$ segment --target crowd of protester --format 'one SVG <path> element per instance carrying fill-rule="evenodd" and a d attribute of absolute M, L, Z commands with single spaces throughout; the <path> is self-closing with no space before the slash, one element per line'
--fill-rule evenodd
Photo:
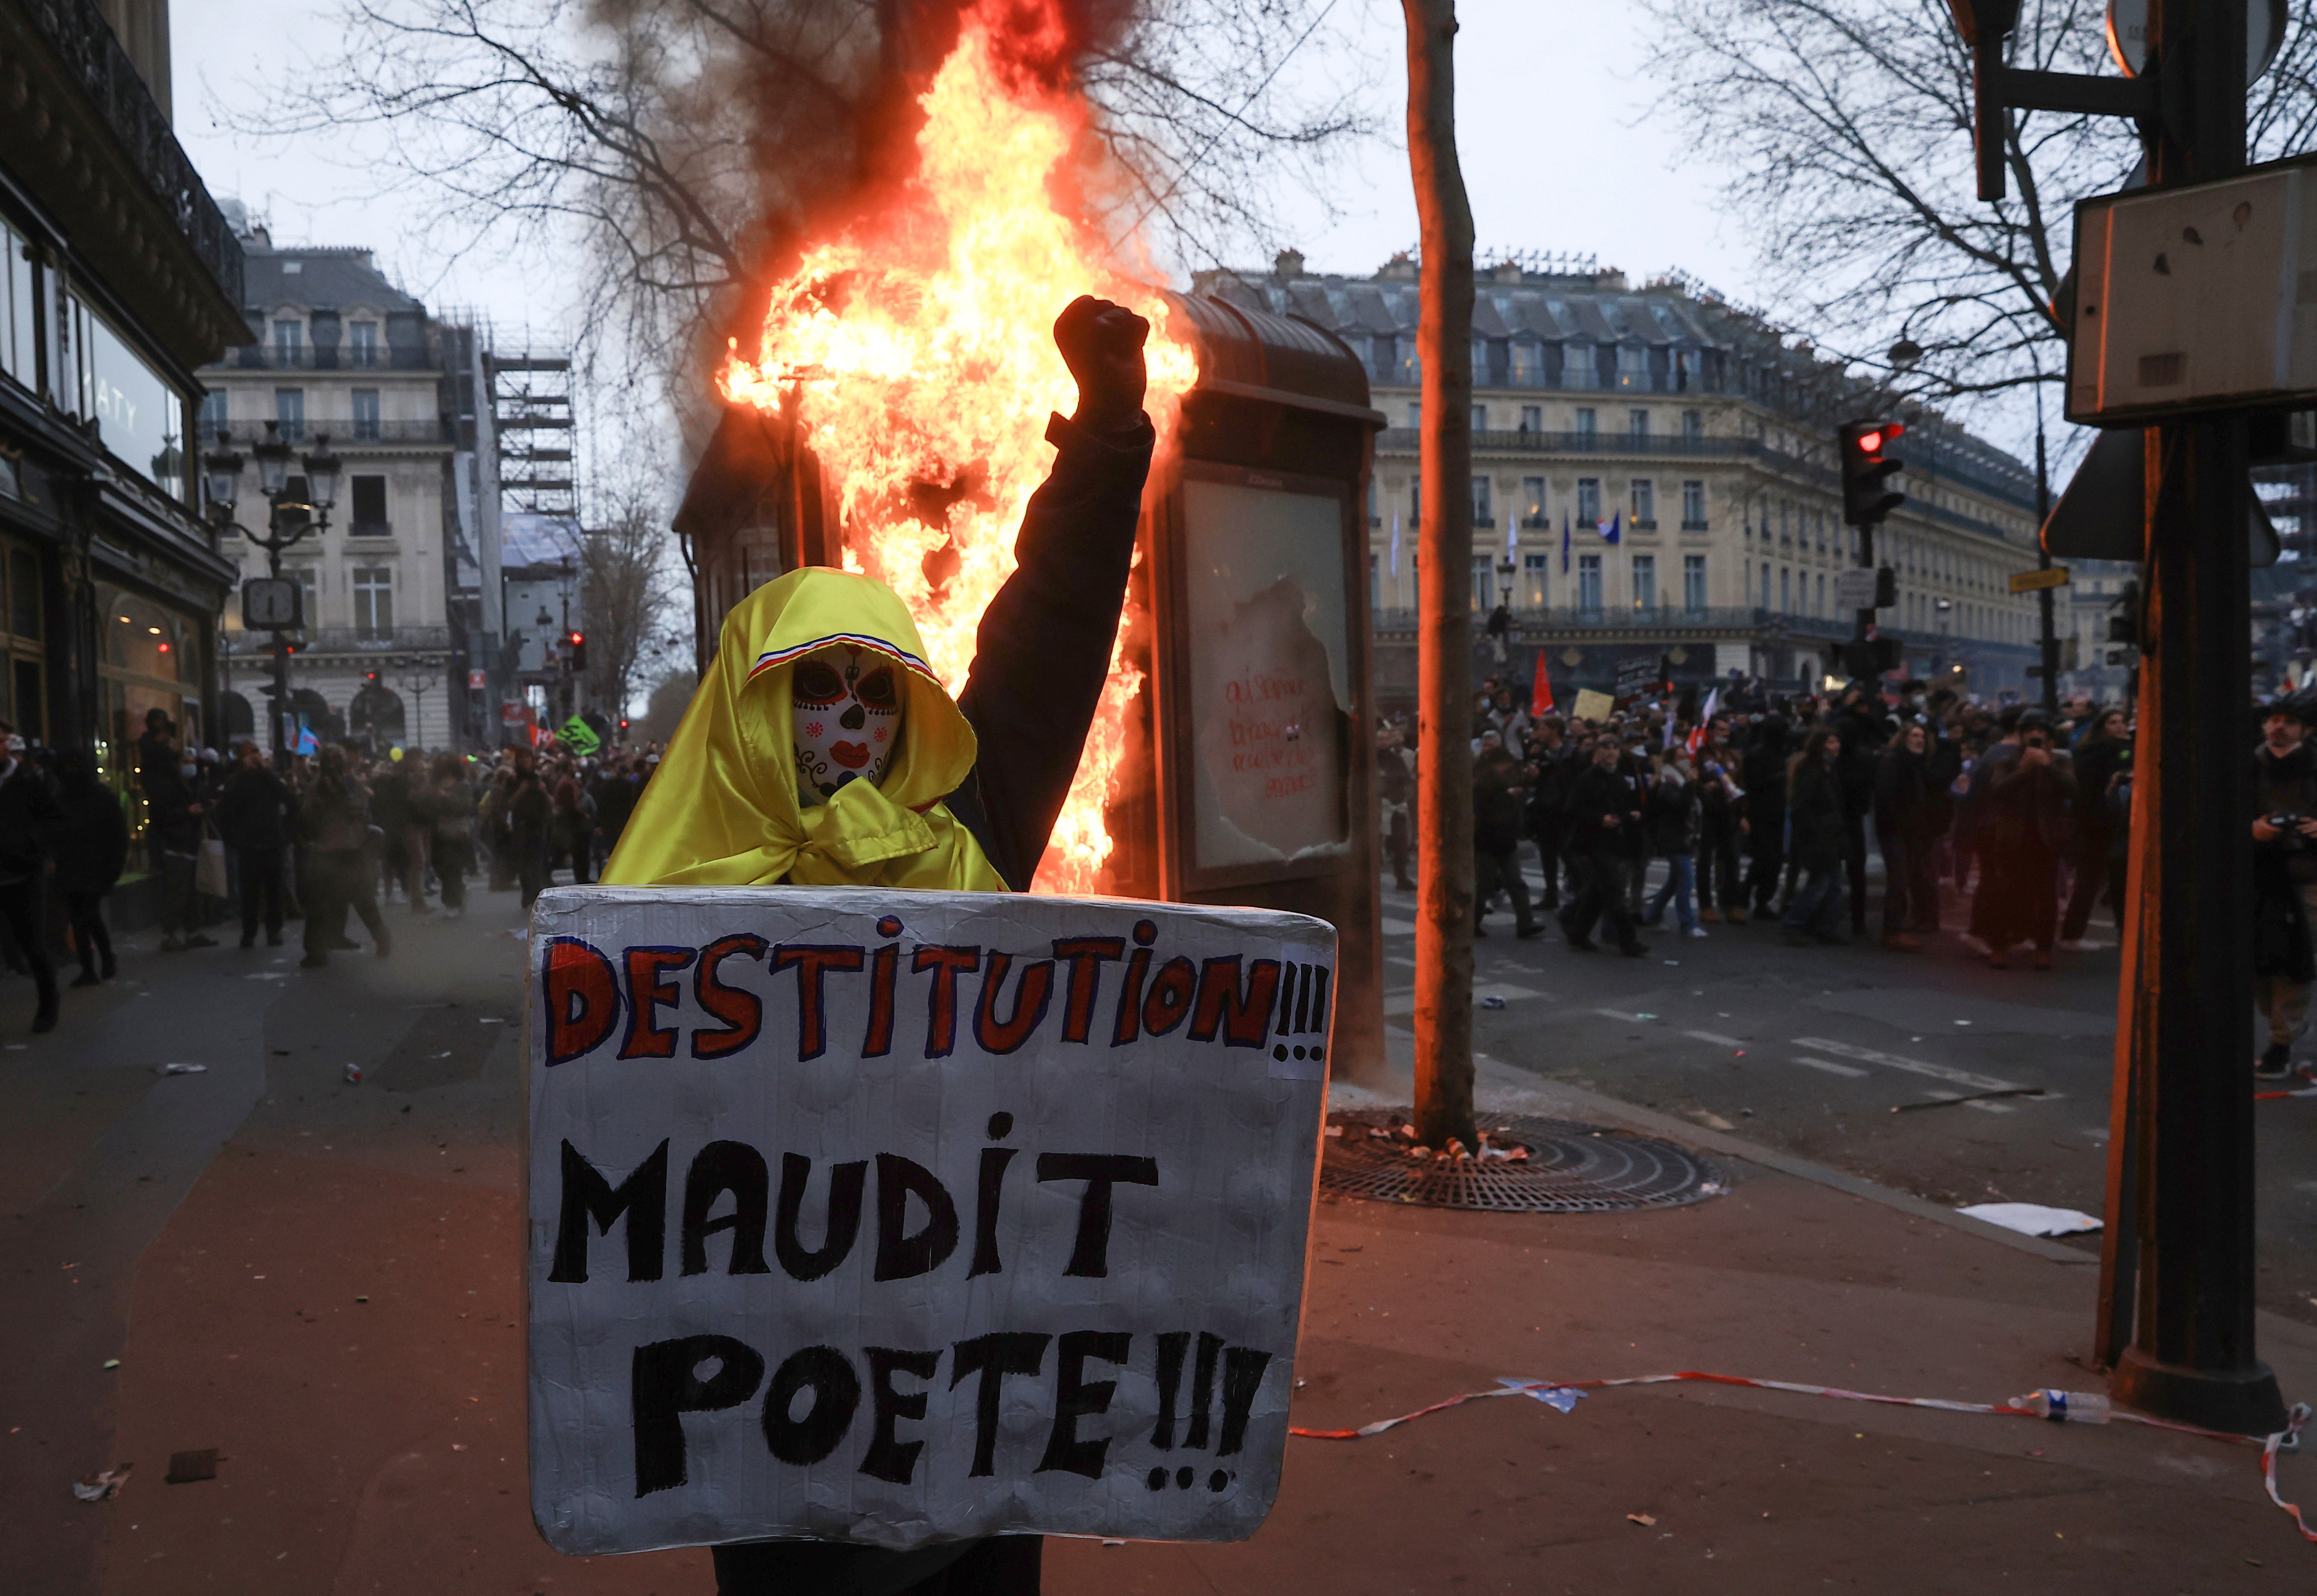
<path fill-rule="evenodd" d="M 149 877 L 163 955 L 213 948 L 237 910 L 240 948 L 283 946 L 285 925 L 299 923 L 306 969 L 363 945 L 348 935 L 350 919 L 359 921 L 377 958 L 392 951 L 388 909 L 459 918 L 473 885 L 518 894 L 525 909 L 557 876 L 580 885 L 595 879 L 660 759 L 657 746 L 587 754 L 517 745 L 479 755 L 330 743 L 277 765 L 254 740 L 235 740 L 224 753 L 189 745 L 166 711 L 153 709 L 125 758 L 131 791 L 109 787 L 77 753 L 33 749 L 0 720 L 0 965 L 37 983 L 36 1032 L 53 1029 L 59 1011 L 54 949 L 67 949 L 81 967 L 72 986 L 94 986 L 119 975 L 104 902 L 133 870 Z"/>
<path fill-rule="evenodd" d="M 2100 902 L 2119 919 L 2131 785 L 2132 731 L 2125 711 L 2075 698 L 2054 718 L 2035 705 L 1984 705 L 1949 688 L 1910 681 L 1888 689 L 1861 681 L 1827 695 L 1775 696 L 1747 682 L 1611 712 L 1598 721 L 1532 710 L 1510 682 L 1490 682 L 1476 698 L 1471 728 L 1478 935 L 1502 901 L 1520 938 L 1543 934 L 1540 911 L 1553 911 L 1570 947 L 1594 951 L 1597 930 L 1629 957 L 1646 953 L 1645 929 L 1704 938 L 1709 924 L 1767 926 L 1799 946 L 1874 937 L 1893 953 L 1920 954 L 1946 915 L 1962 919 L 1963 943 L 1998 969 L 2025 951 L 2035 968 L 2051 968 L 2055 950 L 2079 950 Z M 1386 721 L 1377 736 L 1386 851 L 1398 884 L 1407 888 L 1415 825 L 1412 739 L 1403 723 Z M 1533 847 L 1542 879 L 1541 903 L 1531 898 L 1523 846 Z M 1957 906 L 1942 910 L 1942 883 L 1952 884 Z M 2306 869 L 2317 903 L 2317 850 Z M 1647 888 L 1653 861 L 1664 867 L 1654 894 Z"/>

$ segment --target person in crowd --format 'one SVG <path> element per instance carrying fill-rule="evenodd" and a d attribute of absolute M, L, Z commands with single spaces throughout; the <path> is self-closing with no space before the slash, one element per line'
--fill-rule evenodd
<path fill-rule="evenodd" d="M 1668 900 L 1674 905 L 1678 932 L 1687 938 L 1705 938 L 1693 899 L 1695 883 L 1695 860 L 1702 818 L 1702 796 L 1686 758 L 1677 752 L 1664 759 L 1651 783 L 1643 816 L 1651 851 L 1668 861 L 1667 879 L 1640 921 L 1645 926 L 1659 926 Z"/>
<path fill-rule="evenodd" d="M 59 754 L 58 794 L 62 820 L 56 835 L 53 885 L 63 899 L 72 948 L 81 965 L 81 973 L 71 984 L 76 987 L 94 986 L 118 975 L 117 963 L 101 907 L 126 867 L 130 843 L 127 820 L 120 797 L 98 780 L 81 753 L 67 749 Z"/>
<path fill-rule="evenodd" d="M 1790 758 L 1786 777 L 1790 827 L 1789 851 L 1803 878 L 1779 924 L 1786 941 L 1798 945 L 1839 942 L 1841 939 L 1839 895 L 1845 842 L 1844 798 L 1837 762 L 1840 753 L 1840 737 L 1829 727 L 1819 725 L 1807 733 L 1803 748 Z"/>
<path fill-rule="evenodd" d="M 1743 789 L 1733 778 L 1736 756 L 1731 746 L 1731 723 L 1726 715 L 1710 717 L 1695 763 L 1700 807 L 1700 827 L 1697 860 L 1699 919 L 1709 923 L 1723 920 L 1742 925 L 1747 922 L 1746 901 L 1741 883 L 1740 846 L 1747 834 Z"/>
<path fill-rule="evenodd" d="M 1642 825 L 1643 799 L 1633 780 L 1619 769 L 1624 752 L 1615 738 L 1605 735 L 1593 741 L 1590 762 L 1571 783 L 1568 802 L 1571 853 L 1579 863 L 1581 878 L 1573 899 L 1558 915 L 1570 947 L 1588 952 L 1598 949 L 1590 935 L 1597 923 L 1606 922 L 1622 953 L 1631 957 L 1644 957 L 1648 950 L 1635 931 L 1628 907 L 1626 837 Z"/>
<path fill-rule="evenodd" d="M 1757 722 L 1743 760 L 1740 784 L 1745 794 L 1742 810 L 1749 848 L 1750 870 L 1744 887 L 1753 898 L 1752 917 L 1770 919 L 1785 867 L 1790 724 L 1783 714 L 1768 713 Z"/>
<path fill-rule="evenodd" d="M 371 841 L 368 793 L 352 771 L 346 750 L 333 744 L 321 749 L 315 778 L 298 808 L 298 829 L 309 844 L 302 968 L 321 968 L 328 964 L 328 953 L 354 946 L 344 936 L 344 920 L 349 908 L 357 914 L 373 939 L 373 952 L 381 959 L 390 955 L 391 939 L 373 894 L 368 852 Z"/>
<path fill-rule="evenodd" d="M 1486 937 L 1483 920 L 1498 891 L 1509 896 L 1516 914 L 1516 936 L 1525 940 L 1540 934 L 1543 929 L 1535 921 L 1518 856 L 1522 801 L 1525 792 L 1522 768 L 1505 747 L 1498 745 L 1486 749 L 1475 765 L 1472 780 L 1475 866 L 1474 935 Z"/>
<path fill-rule="evenodd" d="M 2007 968 L 2009 950 L 2023 942 L 2033 943 L 2035 968 L 2050 969 L 2058 928 L 2058 879 L 2078 783 L 2065 752 L 2054 750 L 2052 726 L 2040 709 L 2023 712 L 2009 746 L 1993 753 L 1979 771 L 1985 783 L 1980 842 L 1983 878 L 1974 904 L 1973 923 L 1991 967 Z"/>
<path fill-rule="evenodd" d="M 2257 1077 L 2282 1081 L 2293 1073 L 2293 1046 L 2305 1029 L 2313 981 L 2317 981 L 2317 950 L 2313 950 L 2309 910 L 2317 901 L 2317 751 L 2307 743 L 2311 722 L 2317 721 L 2317 691 L 2305 690 L 2268 707 L 2255 758 L 2253 836 L 2254 960 L 2257 1005 L 2268 1026 L 2268 1044 L 2255 1065 Z"/>
<path fill-rule="evenodd" d="M 175 770 L 178 763 L 178 747 L 174 723 L 164 709 L 156 707 L 148 709 L 144 718 L 145 729 L 135 741 L 136 771 L 141 784 L 148 771 L 166 772 Z"/>
<path fill-rule="evenodd" d="M 58 1020 L 58 988 L 45 932 L 44 878 L 49 855 L 65 817 L 46 772 L 28 762 L 12 724 L 0 724 L 0 917 L 13 935 L 36 985 L 37 1005 L 31 1030 L 39 1034 L 53 1030 Z"/>
<path fill-rule="evenodd" d="M 513 778 L 506 795 L 509 848 L 524 911 L 530 911 L 548 879 L 553 807 L 550 791 L 541 777 L 534 750 L 519 746 L 513 752 Z"/>
<path fill-rule="evenodd" d="M 159 950 L 166 954 L 216 946 L 215 941 L 201 932 L 196 873 L 207 811 L 197 792 L 198 761 L 191 753 L 171 752 L 167 762 L 147 768 L 140 774 L 148 806 L 148 849 L 161 887 Z"/>
<path fill-rule="evenodd" d="M 411 914 L 431 913 L 425 887 L 425 863 L 417 848 L 414 761 L 395 749 L 370 783 L 371 821 L 380 833 L 380 901 L 390 903 L 397 887 L 401 888 Z"/>
<path fill-rule="evenodd" d="M 516 779 L 512 762 L 503 759 L 494 769 L 478 804 L 478 834 L 488 856 L 488 889 L 494 892 L 514 890 L 517 884 L 510 812 L 511 798 Z"/>
<path fill-rule="evenodd" d="M 1926 944 L 1910 930 L 1921 916 L 1920 903 L 1927 897 L 1936 904 L 1937 888 L 1933 869 L 1933 782 L 1928 761 L 1929 732 L 1919 721 L 1908 725 L 1888 744 L 1877 762 L 1873 803 L 1874 830 L 1885 877 L 1882 941 L 1883 947 L 1893 951 L 1921 952 Z"/>
<path fill-rule="evenodd" d="M 1824 721 L 1835 732 L 1842 751 L 1836 766 L 1844 802 L 1844 864 L 1848 884 L 1851 931 L 1854 939 L 1865 936 L 1869 896 L 1866 834 L 1873 813 L 1880 752 L 1887 738 L 1887 713 L 1878 691 L 1865 681 L 1854 681 L 1845 687 Z"/>
<path fill-rule="evenodd" d="M 296 803 L 287 784 L 271 769 L 255 740 L 240 744 L 235 770 L 226 781 L 218 800 L 215 823 L 219 835 L 235 853 L 242 919 L 240 948 L 253 947 L 262 917 L 269 948 L 282 945 L 284 858 Z"/>
<path fill-rule="evenodd" d="M 1386 856 L 1391 867 L 1396 890 L 1413 891 L 1417 884 L 1409 868 L 1414 838 L 1414 780 L 1413 752 L 1407 747 L 1403 727 L 1387 721 L 1378 728 L 1376 754 L 1382 835 Z"/>
<path fill-rule="evenodd" d="M 1539 854 L 1543 888 L 1540 907 L 1556 911 L 1561 903 L 1561 859 L 1565 840 L 1565 821 L 1560 802 L 1565 795 L 1566 781 L 1560 774 L 1570 765 L 1564 726 L 1558 716 L 1549 714 L 1534 721 L 1528 742 L 1527 797 L 1525 818 L 1525 828 Z"/>
<path fill-rule="evenodd" d="M 2131 758 L 2132 747 L 2125 714 L 2119 708 L 2093 712 L 2087 704 L 2085 722 L 2074 744 L 2073 761 L 2077 784 L 2070 860 L 2075 873 L 2059 939 L 2062 948 L 2080 951 L 2095 904 L 2104 893 L 2118 926 L 2122 924 L 2122 882 L 2109 873 L 2108 862 L 2116 843 L 2108 795 Z"/>
<path fill-rule="evenodd" d="M 595 825 L 593 806 L 577 776 L 565 774 L 554 784 L 550 827 L 550 871 L 557 859 L 568 859 L 574 885 L 587 885 L 592 878 L 590 859 Z"/>
<path fill-rule="evenodd" d="M 455 752 L 437 753 L 432 763 L 431 780 L 417 803 L 419 822 L 424 827 L 446 919 L 462 917 L 466 901 L 466 878 L 472 867 L 476 831 L 476 798 L 467 777 L 466 762 Z"/>
<path fill-rule="evenodd" d="M 624 753 L 607 758 L 588 789 L 595 816 L 595 857 L 599 860 L 607 860 L 617 843 L 633 808 L 639 784 Z"/>

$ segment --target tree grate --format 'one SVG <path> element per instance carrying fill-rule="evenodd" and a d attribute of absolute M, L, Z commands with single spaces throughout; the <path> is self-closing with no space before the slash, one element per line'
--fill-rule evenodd
<path fill-rule="evenodd" d="M 1606 1212 L 1679 1206 L 1721 1194 L 1727 1185 L 1710 1164 L 1672 1144 L 1618 1130 L 1529 1115 L 1479 1114 L 1475 1123 L 1493 1145 L 1525 1146 L 1527 1161 L 1418 1159 L 1400 1150 L 1405 1143 L 1372 1138 L 1370 1129 L 1392 1129 L 1411 1122 L 1411 1110 L 1347 1110 L 1330 1113 L 1320 1177 L 1322 1190 L 1368 1200 L 1498 1212 Z"/>

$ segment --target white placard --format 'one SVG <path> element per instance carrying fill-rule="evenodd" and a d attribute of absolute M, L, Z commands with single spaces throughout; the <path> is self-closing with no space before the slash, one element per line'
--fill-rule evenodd
<path fill-rule="evenodd" d="M 1273 1502 L 1284 1451 L 1327 1069 L 1336 933 L 1324 921 L 1274 911 L 1006 895 L 814 888 L 596 888 L 552 889 L 539 898 L 531 941 L 527 1285 L 532 1496 L 535 1520 L 550 1545 L 575 1555 L 793 1536 L 901 1547 L 1007 1532 L 1225 1541 L 1252 1535 Z"/>

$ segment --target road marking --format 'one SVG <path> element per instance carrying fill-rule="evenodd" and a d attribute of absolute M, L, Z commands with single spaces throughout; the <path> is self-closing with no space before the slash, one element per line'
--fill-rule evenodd
<path fill-rule="evenodd" d="M 1853 1066 L 1806 1056 L 1796 1056 L 1792 1062 L 1829 1074 L 1850 1078 L 1863 1078 L 1867 1072 Z"/>
<path fill-rule="evenodd" d="M 2012 1104 L 2001 1102 L 1980 1101 L 1967 1102 L 1961 1105 L 1972 1109 L 1990 1113 L 2008 1114 L 2015 1111 Z"/>
<path fill-rule="evenodd" d="M 1599 1015 L 1632 1023 L 1642 1023 L 1655 1020 L 1655 1016 L 1629 1012 L 1608 1008 L 1597 1008 L 1592 1012 Z"/>
<path fill-rule="evenodd" d="M 1850 1059 L 1907 1072 L 1977 1091 L 2009 1091 L 2018 1089 L 2022 1083 L 1983 1075 L 1926 1061 L 1916 1060 L 1825 1039 L 1794 1039 L 1794 1045 Z"/>
<path fill-rule="evenodd" d="M 1735 1048 L 1744 1046 L 1740 1039 L 1708 1031 L 1686 1030 L 1683 1034 L 1692 1039 L 1716 1045 Z"/>

